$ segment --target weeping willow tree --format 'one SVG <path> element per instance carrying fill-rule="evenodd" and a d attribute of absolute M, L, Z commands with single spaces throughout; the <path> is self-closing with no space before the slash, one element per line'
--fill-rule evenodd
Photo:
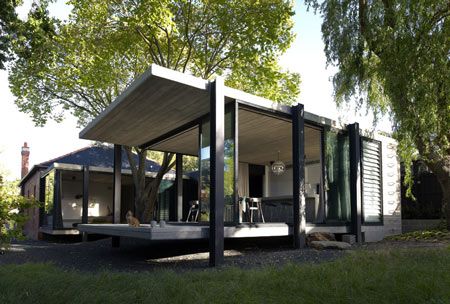
<path fill-rule="evenodd" d="M 80 126 L 84 125 L 108 106 L 137 76 L 141 74 L 153 63 L 209 80 L 219 75 L 224 77 L 227 85 L 284 103 L 293 103 L 299 92 L 300 75 L 282 70 L 278 63 L 278 57 L 287 50 L 294 37 L 292 30 L 293 5 L 291 1 L 277 0 L 258 2 L 247 0 L 181 1 L 131 0 L 114 1 L 110 0 L 76 0 L 67 2 L 73 7 L 68 21 L 62 22 L 50 17 L 47 10 L 48 0 L 34 4 L 26 22 L 22 24 L 14 44 L 15 58 L 9 70 L 11 89 L 16 98 L 16 103 L 20 110 L 31 115 L 36 125 L 43 125 L 50 119 L 61 120 L 67 112 L 78 118 Z M 136 195 L 135 205 L 138 217 L 144 222 L 148 222 L 154 214 L 158 189 L 164 174 L 174 166 L 174 154 L 163 153 L 160 170 L 153 180 L 145 179 L 145 162 L 149 151 L 135 147 L 125 147 L 131 165 Z M 132 156 L 135 152 L 138 156 L 137 160 Z"/>
<path fill-rule="evenodd" d="M 354 103 L 358 106 L 365 105 L 374 112 L 376 118 L 384 114 L 389 115 L 393 124 L 394 135 L 399 142 L 399 154 L 404 162 L 407 174 L 406 180 L 411 181 L 411 162 L 418 155 L 438 178 L 443 194 L 443 210 L 447 220 L 447 228 L 450 229 L 450 2 L 446 0 L 332 0 L 328 1 L 306 0 L 306 4 L 320 13 L 323 17 L 322 31 L 325 44 L 325 52 L 328 63 L 337 66 L 340 70 L 334 75 L 333 82 L 337 104 L 347 102 Z"/>

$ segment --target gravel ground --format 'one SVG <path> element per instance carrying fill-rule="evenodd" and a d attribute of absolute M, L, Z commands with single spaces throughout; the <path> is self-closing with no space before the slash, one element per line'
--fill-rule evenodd
<path fill-rule="evenodd" d="M 171 269 L 175 271 L 186 270 L 204 269 L 208 267 L 208 243 L 201 242 L 155 243 L 151 244 L 139 243 L 129 240 L 122 240 L 120 248 L 111 248 L 111 238 L 83 243 L 60 243 L 28 240 L 15 243 L 6 254 L 0 256 L 0 264 L 45 263 L 52 263 L 65 269 L 73 269 L 83 271 L 151 271 L 161 269 Z M 285 240 L 277 241 L 272 240 L 268 242 L 254 241 L 248 243 L 236 241 L 226 243 L 225 258 L 225 266 L 233 266 L 241 268 L 252 268 L 270 265 L 282 265 L 290 262 L 297 263 L 315 263 L 334 260 L 346 254 L 344 251 L 330 250 L 319 251 L 311 249 L 295 250 L 289 248 L 289 242 Z"/>
<path fill-rule="evenodd" d="M 102 271 L 124 271 L 129 272 L 152 271 L 162 269 L 170 269 L 175 271 L 196 270 L 203 270 L 208 268 L 208 242 L 183 242 L 149 243 L 123 239 L 120 248 L 111 248 L 111 238 L 94 241 L 69 243 L 27 240 L 15 243 L 7 253 L 0 256 L 0 265 L 6 264 L 39 263 L 52 263 L 65 269 L 72 269 L 91 272 Z M 290 246 L 290 241 L 286 239 L 264 240 L 235 240 L 226 242 L 225 259 L 225 266 L 233 266 L 241 268 L 255 268 L 263 266 L 278 266 L 288 263 L 318 263 L 334 260 L 343 256 L 350 251 L 328 250 L 319 251 L 312 249 L 293 250 Z M 359 246 L 354 246 L 352 250 L 378 250 L 408 248 L 433 248 L 449 246 L 449 242 L 384 241 L 376 243 L 370 243 Z"/>

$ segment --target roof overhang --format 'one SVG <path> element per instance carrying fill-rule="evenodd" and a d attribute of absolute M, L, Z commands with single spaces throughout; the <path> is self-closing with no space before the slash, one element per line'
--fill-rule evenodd
<path fill-rule="evenodd" d="M 175 130 L 188 126 L 210 112 L 209 81 L 162 67 L 154 64 L 146 72 L 137 79 L 112 103 L 97 117 L 80 132 L 80 138 L 131 146 L 143 146 Z M 290 107 L 231 88 L 224 87 L 225 103 L 236 100 L 244 104 L 283 114 L 290 115 Z"/>

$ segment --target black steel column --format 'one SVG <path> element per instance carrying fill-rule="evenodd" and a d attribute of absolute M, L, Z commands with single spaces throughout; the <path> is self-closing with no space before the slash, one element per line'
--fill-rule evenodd
<path fill-rule="evenodd" d="M 355 123 L 348 125 L 349 139 L 350 161 L 350 189 L 351 211 L 351 232 L 355 235 L 357 244 L 362 242 L 361 221 L 361 152 L 361 144 L 359 130 L 359 123 Z"/>
<path fill-rule="evenodd" d="M 235 201 L 234 212 L 234 223 L 241 223 L 241 215 L 238 189 L 239 185 L 239 177 L 238 173 L 239 167 L 239 139 L 238 141 L 239 135 L 239 104 L 235 99 L 233 107 L 233 123 L 234 129 L 233 127 L 234 145 L 234 189 L 233 187 Z"/>
<path fill-rule="evenodd" d="M 183 212 L 183 155 L 178 153 L 176 155 L 176 220 L 180 222 L 181 220 L 182 222 Z"/>
<path fill-rule="evenodd" d="M 40 177 L 39 184 L 39 203 L 40 201 L 39 210 L 39 227 L 41 227 L 45 222 L 45 204 L 46 184 L 46 178 L 44 177 Z"/>
<path fill-rule="evenodd" d="M 114 156 L 113 179 L 113 223 L 121 223 L 121 180 L 122 158 L 122 145 L 114 145 Z"/>
<path fill-rule="evenodd" d="M 304 107 L 301 103 L 291 107 L 292 113 L 292 145 L 293 153 L 292 151 L 293 165 L 293 218 L 293 242 L 294 248 L 302 248 L 305 246 L 306 238 L 305 191 L 305 170 L 304 166 L 305 162 L 304 145 Z"/>
<path fill-rule="evenodd" d="M 54 230 L 61 229 L 63 228 L 62 209 L 61 201 L 62 199 L 62 180 L 61 171 L 59 170 L 55 170 L 54 177 L 54 192 L 53 203 L 54 201 L 53 210 L 53 228 Z"/>
<path fill-rule="evenodd" d="M 210 83 L 210 148 L 210 220 L 209 241 L 210 247 L 209 260 L 210 266 L 217 266 L 223 263 L 224 255 L 224 120 L 225 116 L 224 101 L 224 86 L 223 79 L 219 77 Z"/>
<path fill-rule="evenodd" d="M 89 166 L 83 166 L 83 187 L 82 208 L 82 224 L 87 224 L 88 222 L 88 218 L 89 198 Z"/>

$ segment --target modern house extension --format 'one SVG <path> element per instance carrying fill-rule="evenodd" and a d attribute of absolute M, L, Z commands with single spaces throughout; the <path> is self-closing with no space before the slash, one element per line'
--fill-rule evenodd
<path fill-rule="evenodd" d="M 136 146 L 176 153 L 179 160 L 184 154 L 198 157 L 199 184 L 193 201 L 197 201 L 201 218 L 186 223 L 186 214 L 176 217 L 181 221 L 159 226 L 143 225 L 136 229 L 120 223 L 124 204 L 130 203 L 116 195 L 112 204 L 113 224 L 97 224 L 77 225 L 81 232 L 111 235 L 117 238 L 125 236 L 152 240 L 163 239 L 210 238 L 210 264 L 217 265 L 223 260 L 223 238 L 233 237 L 284 236 L 292 235 L 295 248 L 304 247 L 306 234 L 315 231 L 354 235 L 357 242 L 381 240 L 385 235 L 401 233 L 400 190 L 400 168 L 396 153 L 397 143 L 391 138 L 375 135 L 371 138 L 363 136 L 357 122 L 341 128 L 332 120 L 307 112 L 301 104 L 287 106 L 224 86 L 222 78 L 209 81 L 154 65 L 134 82 L 103 112 L 80 133 L 80 138 L 115 144 L 115 157 L 120 159 L 120 145 Z M 176 210 L 187 210 L 181 179 L 176 177 Z M 119 166 L 114 162 L 115 179 L 113 192 L 120 190 Z M 177 161 L 176 176 L 182 175 L 182 161 Z"/>

